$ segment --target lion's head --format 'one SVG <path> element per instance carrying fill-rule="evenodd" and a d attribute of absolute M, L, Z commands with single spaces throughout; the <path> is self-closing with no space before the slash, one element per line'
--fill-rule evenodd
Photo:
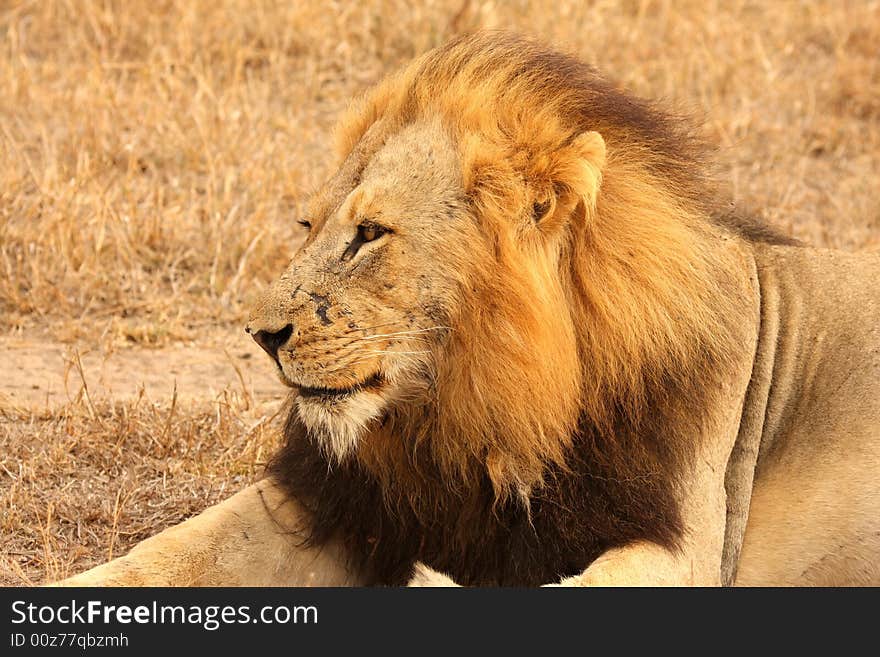
<path fill-rule="evenodd" d="M 735 347 L 735 318 L 721 301 L 742 294 L 731 264 L 714 246 L 730 229 L 711 219 L 704 182 L 693 170 L 700 147 L 662 112 L 619 92 L 583 64 L 522 38 L 483 32 L 432 51 L 373 89 L 348 112 L 338 131 L 340 166 L 309 203 L 309 236 L 279 280 L 268 289 L 251 316 L 248 329 L 274 359 L 283 382 L 298 389 L 291 411 L 333 459 L 357 458 L 382 475 L 422 448 L 451 476 L 467 478 L 477 463 L 499 493 L 527 491 L 540 480 L 548 463 L 562 463 L 574 429 L 584 418 L 613 434 L 622 415 L 638 416 L 656 386 L 677 384 L 695 365 L 723 361 Z"/>

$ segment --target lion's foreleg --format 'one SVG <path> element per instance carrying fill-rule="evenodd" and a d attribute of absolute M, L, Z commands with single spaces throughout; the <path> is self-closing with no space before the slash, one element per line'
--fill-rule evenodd
<path fill-rule="evenodd" d="M 583 573 L 564 579 L 554 586 L 716 586 L 720 583 L 719 575 L 701 569 L 697 563 L 702 560 L 673 552 L 654 544 L 643 542 L 620 548 L 610 550 L 597 559 Z"/>
<path fill-rule="evenodd" d="M 357 583 L 357 578 L 347 570 L 339 548 L 333 545 L 320 549 L 302 547 L 302 515 L 294 502 L 287 500 L 268 479 L 249 487 L 221 503 L 136 545 L 127 555 L 60 582 L 64 586 L 200 586 L 343 585 Z"/>

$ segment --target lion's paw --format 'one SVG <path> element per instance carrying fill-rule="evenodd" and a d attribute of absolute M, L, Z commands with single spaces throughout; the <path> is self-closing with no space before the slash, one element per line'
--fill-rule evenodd
<path fill-rule="evenodd" d="M 419 562 L 415 566 L 413 575 L 408 584 L 409 587 L 456 587 L 460 586 L 449 577 L 432 569 L 424 564 Z"/>

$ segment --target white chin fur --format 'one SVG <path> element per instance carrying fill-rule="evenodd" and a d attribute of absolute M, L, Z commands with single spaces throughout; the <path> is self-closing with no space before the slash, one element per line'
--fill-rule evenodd
<path fill-rule="evenodd" d="M 295 406 L 301 420 L 311 434 L 319 440 L 323 449 L 332 457 L 340 462 L 354 451 L 361 436 L 370 423 L 381 415 L 386 403 L 382 396 L 378 393 L 366 390 L 362 390 L 345 398 L 328 400 L 320 397 L 298 397 L 295 402 Z"/>

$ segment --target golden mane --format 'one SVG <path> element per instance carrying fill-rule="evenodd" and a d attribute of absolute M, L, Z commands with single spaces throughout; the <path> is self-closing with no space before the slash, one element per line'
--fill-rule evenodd
<path fill-rule="evenodd" d="M 464 37 L 426 55 L 386 80 L 353 106 L 338 128 L 339 153 L 343 161 L 369 131 L 390 134 L 409 122 L 440 119 L 460 145 L 466 191 L 475 215 L 494 240 L 494 252 L 481 252 L 480 245 L 471 245 L 470 260 L 485 263 L 479 294 L 462 300 L 445 360 L 453 365 L 438 378 L 445 382 L 438 404 L 439 426 L 432 426 L 431 448 L 440 463 L 466 477 L 472 458 L 486 462 L 498 493 L 538 482 L 548 462 L 563 463 L 569 437 L 582 412 L 610 437 L 623 414 L 637 420 L 647 409 L 651 386 L 671 384 L 708 360 L 723 364 L 736 350 L 737 301 L 743 294 L 736 264 L 717 249 L 728 228 L 715 221 L 705 199 L 715 198 L 701 171 L 703 148 L 681 122 L 617 90 L 581 62 L 518 36 L 491 31 Z M 376 437 L 366 456 L 378 470 L 388 468 L 399 442 L 389 435 L 386 440 Z M 533 235 L 520 235 L 515 220 L 536 209 L 548 209 Z M 547 249 L 546 239 L 569 214 L 573 218 L 557 236 L 559 249 Z M 595 131 L 602 139 L 578 145 L 578 136 Z M 549 303 L 531 305 L 536 294 L 550 297 Z M 553 368 L 535 368 L 536 359 L 553 363 Z M 568 311 L 548 317 L 547 308 Z M 528 246 L 526 262 L 518 238 Z"/>

